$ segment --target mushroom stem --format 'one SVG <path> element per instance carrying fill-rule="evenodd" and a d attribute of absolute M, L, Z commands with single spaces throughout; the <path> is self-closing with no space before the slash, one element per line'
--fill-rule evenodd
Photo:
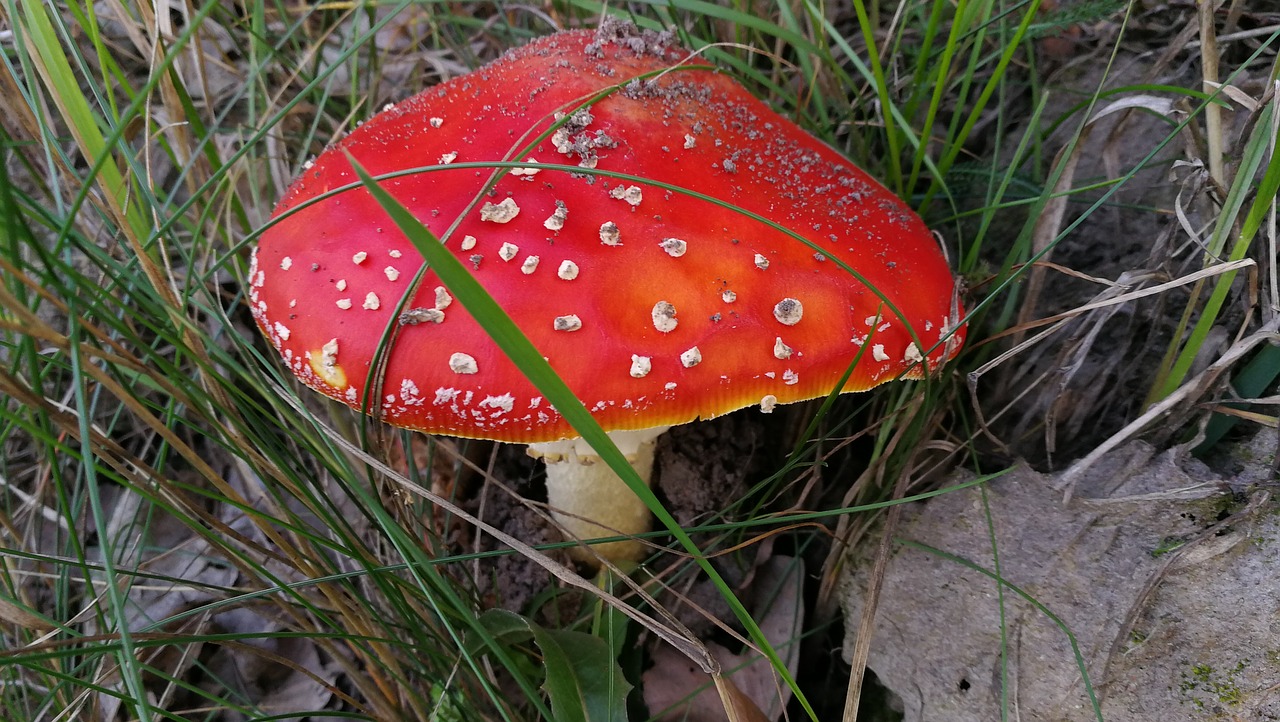
<path fill-rule="evenodd" d="M 551 513 L 567 537 L 587 541 L 604 537 L 642 534 L 650 529 L 652 514 L 644 503 L 581 438 L 552 442 L 531 444 L 528 453 L 545 461 L 547 468 L 547 496 Z M 664 426 L 641 430 L 613 432 L 609 434 L 645 484 L 650 485 L 654 463 L 657 437 L 668 428 Z M 645 552 L 645 546 L 638 541 L 620 541 L 593 545 L 590 550 L 581 546 L 571 549 L 571 555 L 580 561 L 597 562 L 596 554 L 611 561 L 640 560 Z"/>

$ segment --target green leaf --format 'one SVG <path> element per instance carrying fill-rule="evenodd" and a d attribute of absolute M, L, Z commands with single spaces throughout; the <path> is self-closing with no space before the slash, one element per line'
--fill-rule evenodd
<path fill-rule="evenodd" d="M 603 639 L 583 632 L 548 629 L 512 612 L 496 609 L 485 612 L 479 619 L 495 639 L 516 642 L 530 637 L 540 650 L 545 674 L 543 689 L 549 699 L 556 722 L 623 722 L 627 721 L 626 698 L 632 687 L 613 658 L 611 649 Z"/>
<path fill-rule="evenodd" d="M 1280 375 L 1280 347 L 1266 345 L 1248 362 L 1235 373 L 1231 385 L 1236 397 L 1248 401 L 1260 398 Z M 1193 453 L 1198 456 L 1205 454 L 1212 449 L 1239 421 L 1238 417 L 1220 413 L 1214 413 L 1204 431 L 1204 439 L 1193 449 Z M 1223 405 L 1228 408 L 1243 410 L 1249 408 L 1250 403 L 1229 403 Z"/>
<path fill-rule="evenodd" d="M 591 623 L 591 633 L 605 642 L 609 649 L 611 659 L 618 660 L 629 650 L 627 643 L 630 618 L 604 598 L 597 598 L 594 602 Z M 610 593 L 615 593 L 615 588 L 619 585 L 617 577 L 610 570 L 605 569 L 597 576 L 596 583 Z"/>
<path fill-rule="evenodd" d="M 1280 154 L 1271 153 L 1273 105 L 1266 105 L 1259 115 L 1253 134 L 1242 150 L 1234 181 L 1229 189 L 1213 233 L 1209 239 L 1204 265 L 1222 257 L 1230 238 L 1236 238 L 1224 260 L 1235 261 L 1246 258 L 1264 221 L 1271 212 L 1280 188 Z M 1230 294 L 1238 271 L 1219 274 L 1210 296 L 1200 311 L 1195 323 L 1171 366 L 1167 364 L 1177 346 L 1176 342 L 1184 336 L 1180 332 L 1167 354 L 1149 400 L 1153 402 L 1171 394 L 1184 382 L 1212 329 L 1220 321 L 1219 315 Z M 1240 215 L 1251 194 L 1253 199 L 1241 222 Z M 1259 169 L 1263 169 L 1261 179 L 1257 176 Z"/>
<path fill-rule="evenodd" d="M 459 695 L 454 689 L 436 684 L 431 686 L 430 693 L 432 708 L 427 722 L 465 722 L 466 718 L 459 700 Z"/>

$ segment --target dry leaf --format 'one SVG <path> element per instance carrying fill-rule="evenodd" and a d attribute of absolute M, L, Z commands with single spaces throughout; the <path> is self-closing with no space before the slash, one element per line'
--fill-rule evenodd
<path fill-rule="evenodd" d="M 722 665 L 723 677 L 716 681 L 678 652 L 665 645 L 658 648 L 653 655 L 653 666 L 643 674 L 644 700 L 656 719 L 686 722 L 722 722 L 731 718 L 725 710 L 731 706 L 738 720 L 750 721 L 779 719 L 791 693 L 765 658 L 750 646 L 737 654 L 714 642 L 705 645 Z M 803 626 L 804 615 L 801 591 L 804 565 L 802 560 L 789 557 L 773 557 L 757 568 L 751 585 L 742 597 L 765 635 L 793 675 L 798 661 L 798 639 Z"/>

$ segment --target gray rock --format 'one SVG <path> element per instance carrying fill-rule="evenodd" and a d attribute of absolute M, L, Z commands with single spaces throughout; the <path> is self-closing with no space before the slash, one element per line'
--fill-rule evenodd
<path fill-rule="evenodd" d="M 1092 468 L 1066 506 L 1053 478 L 1019 467 L 985 485 L 949 493 L 906 509 L 895 536 L 966 560 L 972 565 L 907 544 L 898 544 L 889 565 L 878 607 L 869 667 L 903 702 L 906 722 L 989 722 L 1002 719 L 1002 705 L 1012 720 L 1058 722 L 1099 719 L 1087 689 L 1092 688 L 1103 719 L 1131 722 L 1197 720 L 1280 720 L 1280 509 L 1264 486 L 1241 487 L 1218 477 L 1201 464 L 1132 443 Z M 850 658 L 876 545 L 865 545 L 847 557 L 839 589 L 846 616 L 845 659 Z M 1006 586 L 1002 593 L 993 576 L 998 556 L 1000 574 L 1035 603 Z"/>

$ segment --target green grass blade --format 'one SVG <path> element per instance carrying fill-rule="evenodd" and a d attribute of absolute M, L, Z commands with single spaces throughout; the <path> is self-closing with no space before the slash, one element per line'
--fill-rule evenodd
<path fill-rule="evenodd" d="M 104 160 L 99 166 L 98 182 L 111 206 L 131 231 L 135 238 L 146 237 L 147 224 L 133 198 L 135 190 L 111 159 L 112 153 L 100 128 L 100 120 L 80 89 L 77 74 L 73 68 L 51 23 L 46 4 L 37 2 L 21 2 L 24 37 L 40 75 L 51 90 L 51 95 L 86 158 L 93 162 Z"/>
<path fill-rule="evenodd" d="M 565 419 L 653 512 L 658 519 L 689 553 L 711 580 L 756 644 L 757 643 L 812 717 L 813 713 L 799 687 L 752 617 L 698 546 L 664 507 L 580 401 L 516 325 L 458 259 L 449 251 L 405 208 L 377 183 L 354 159 L 347 156 L 365 189 L 373 195 L 399 229 L 414 245 L 451 293 L 470 313 L 503 353 L 507 355 Z"/>
<path fill-rule="evenodd" d="M 995 572 L 964 558 L 924 544 L 907 539 L 897 538 L 896 542 L 907 548 L 915 549 L 962 566 L 990 578 L 1003 588 L 1007 589 L 1031 605 L 1059 628 L 1066 637 L 1072 650 L 1081 681 L 1095 717 L 1100 722 L 1104 722 L 1100 704 L 1091 681 L 1084 658 L 1077 639 L 1067 624 L 1031 594 L 1000 576 Z"/>
<path fill-rule="evenodd" d="M 1268 214 L 1273 211 L 1280 188 L 1280 155 L 1271 148 L 1274 138 L 1269 139 L 1272 115 L 1277 111 L 1274 101 L 1265 108 L 1255 130 L 1255 135 L 1246 146 L 1236 174 L 1236 179 L 1229 191 L 1207 251 L 1209 259 L 1217 257 L 1225 247 L 1246 198 L 1253 192 L 1253 201 L 1224 260 L 1235 261 L 1244 258 Z M 1213 289 L 1181 351 L 1166 374 L 1158 375 L 1153 400 L 1158 400 L 1173 392 L 1182 384 L 1211 331 L 1216 324 L 1238 272 L 1231 271 L 1216 278 Z M 1255 192 L 1253 180 L 1268 154 L 1271 154 Z"/>

